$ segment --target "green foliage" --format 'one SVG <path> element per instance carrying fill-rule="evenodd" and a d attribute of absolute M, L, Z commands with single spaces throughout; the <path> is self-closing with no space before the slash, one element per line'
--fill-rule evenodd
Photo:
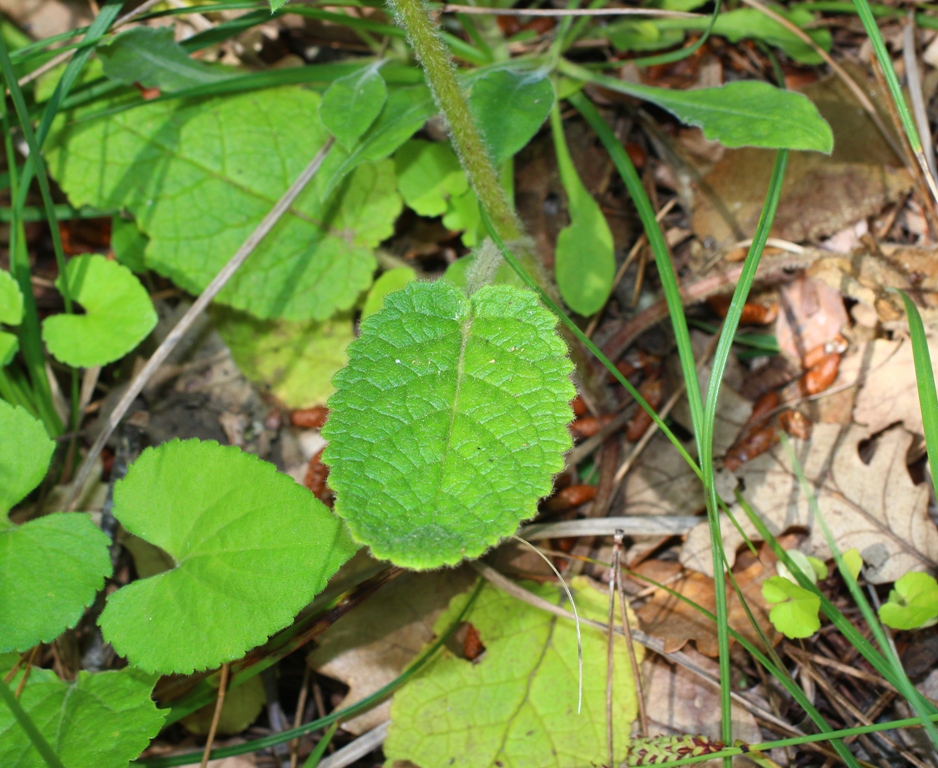
<path fill-rule="evenodd" d="M 343 146 L 349 148 L 359 139 L 372 124 L 381 112 L 387 100 L 387 87 L 379 72 L 383 62 L 378 61 L 346 76 L 335 80 L 325 93 L 319 107 L 319 114 L 322 122 Z"/>
<path fill-rule="evenodd" d="M 135 273 L 142 274 L 147 271 L 145 260 L 145 250 L 149 240 L 140 231 L 135 222 L 128 220 L 121 216 L 115 215 L 112 220 L 111 247 L 118 261 Z"/>
<path fill-rule="evenodd" d="M 523 72 L 499 69 L 487 73 L 473 84 L 469 104 L 474 119 L 483 135 L 492 161 L 496 166 L 500 166 L 526 145 L 537 132 L 549 115 L 554 103 L 554 90 L 547 71 Z"/>
<path fill-rule="evenodd" d="M 409 283 L 416 279 L 416 272 L 409 267 L 397 267 L 384 272 L 373 285 L 364 304 L 361 315 L 362 322 L 383 307 L 387 295 L 403 288 Z"/>
<path fill-rule="evenodd" d="M 899 630 L 908 630 L 932 625 L 938 621 L 938 583 L 935 578 L 928 574 L 919 572 L 909 572 L 895 582 L 894 589 L 890 591 L 889 600 L 879 608 L 879 619 L 889 627 Z"/>
<path fill-rule="evenodd" d="M 418 765 L 451 766 L 510 766 L 514 768 L 557 768 L 607 764 L 605 698 L 606 678 L 606 636 L 601 630 L 584 626 L 582 633 L 583 661 L 583 712 L 577 715 L 577 638 L 573 623 L 516 600 L 487 584 L 465 618 L 478 632 L 486 650 L 474 663 L 446 652 L 394 697 L 385 754 L 389 762 L 406 760 Z M 631 724 L 636 714 L 635 686 L 624 641 L 616 642 L 614 665 L 614 724 L 617 765 L 625 756 Z M 604 621 L 608 597 L 585 585 L 575 593 L 579 614 Z M 447 626 L 468 598 L 463 594 L 455 598 L 436 624 L 436 632 Z M 556 586 L 526 584 L 528 589 L 557 605 L 563 594 Z"/>
<path fill-rule="evenodd" d="M 843 560 L 847 568 L 855 581 L 858 577 L 863 565 L 862 557 L 856 548 L 851 548 L 843 553 Z"/>
<path fill-rule="evenodd" d="M 561 295 L 569 307 L 581 315 L 590 315 L 602 309 L 611 291 L 615 270 L 613 238 L 607 222 L 598 204 L 582 183 L 573 164 L 564 136 L 559 110 L 554 110 L 552 123 L 559 173 L 567 195 L 571 223 L 558 234 L 555 258 L 555 276 Z"/>
<path fill-rule="evenodd" d="M 781 576 L 776 576 L 768 579 L 762 585 L 762 595 L 769 604 L 776 603 L 770 612 L 770 620 L 777 630 L 790 638 L 808 638 L 820 629 L 819 613 L 820 607 L 820 599 L 817 595 Z"/>
<path fill-rule="evenodd" d="M 290 87 L 207 100 L 153 103 L 90 122 L 59 125 L 59 130 L 50 140 L 49 167 L 75 204 L 127 208 L 150 240 L 146 253 L 147 266 L 165 275 L 185 289 L 197 293 L 205 288 L 326 141 L 327 131 L 315 118 L 320 101 L 317 94 Z M 330 173 L 320 174 L 222 291 L 218 300 L 264 319 L 325 320 L 337 310 L 350 308 L 370 283 L 376 264 L 371 249 L 393 232 L 393 223 L 400 209 L 390 160 L 359 167 L 330 198 L 322 199 L 323 187 L 329 184 Z M 358 157 L 358 163 L 373 158 L 367 153 Z M 99 168 L 101 173 L 87 174 L 87 167 Z"/>
<path fill-rule="evenodd" d="M 175 440 L 140 454 L 125 478 L 115 485 L 114 514 L 126 530 L 163 549 L 177 564 L 171 571 L 131 583 L 111 595 L 99 621 L 106 640 L 137 666 L 149 671 L 188 673 L 234 660 L 284 626 L 306 605 L 355 549 L 340 521 L 308 491 L 268 463 L 234 448 L 211 442 Z"/>
<path fill-rule="evenodd" d="M 650 19 L 642 20 L 625 19 L 606 26 L 597 31 L 607 37 L 618 51 L 651 51 L 671 47 L 682 42 L 685 36 L 683 29 L 667 27 L 660 23 Z"/>
<path fill-rule="evenodd" d="M 212 66 L 191 58 L 183 47 L 175 42 L 173 28 L 139 26 L 118 34 L 110 40 L 99 45 L 96 52 L 102 64 L 104 74 L 112 80 L 128 85 L 138 83 L 145 87 L 172 91 L 223 81 L 238 72 L 232 68 Z"/>
<path fill-rule="evenodd" d="M 145 748 L 160 729 L 165 713 L 157 708 L 150 696 L 156 677 L 131 668 L 93 674 L 82 671 L 74 682 L 63 682 L 51 670 L 33 668 L 19 702 L 67 768 L 123 768 Z M 0 706 L 0 763 L 6 768 L 47 768 L 8 708 Z"/>
<path fill-rule="evenodd" d="M 355 538 L 371 548 L 376 557 L 417 569 L 434 568 L 477 556 L 514 531 L 520 521 L 535 515 L 537 499 L 549 493 L 552 475 L 563 467 L 562 454 L 571 446 L 566 427 L 571 418 L 569 402 L 574 395 L 565 345 L 554 330 L 556 321 L 532 293 L 507 286 L 487 286 L 468 298 L 448 280 L 412 284 L 385 299 L 385 307 L 362 324 L 362 337 L 349 346 L 349 364 L 335 377 L 336 392 L 329 401 L 331 416 L 322 434 L 330 441 L 322 459 L 331 467 L 330 484 L 337 493 L 336 512 L 346 519 Z"/>
<path fill-rule="evenodd" d="M 43 321 L 42 334 L 50 353 L 60 361 L 75 367 L 90 367 L 104 365 L 120 358 L 132 350 L 146 337 L 156 324 L 157 316 L 146 290 L 128 268 L 102 256 L 90 254 L 71 259 L 68 263 L 66 273 L 69 295 L 86 310 L 84 314 L 61 314 L 48 317 Z M 63 281 L 61 275 L 55 283 L 62 293 Z"/>
<path fill-rule="evenodd" d="M 744 39 L 758 39 L 781 50 L 794 60 L 804 64 L 823 64 L 823 59 L 813 48 L 784 26 L 754 8 L 739 8 L 719 14 L 713 29 L 713 34 L 725 37 L 734 43 Z M 770 3 L 770 8 L 799 27 L 803 27 L 815 21 L 815 15 L 807 8 L 801 7 L 788 11 L 784 8 Z M 824 50 L 830 50 L 832 42 L 831 33 L 826 29 L 806 29 L 806 33 Z"/>
<path fill-rule="evenodd" d="M 266 698 L 262 680 L 260 674 L 248 679 L 242 684 L 227 690 L 217 728 L 218 734 L 237 734 L 251 725 L 257 718 L 266 702 Z M 180 720 L 189 732 L 203 736 L 209 732 L 217 704 L 214 702 Z"/>
<path fill-rule="evenodd" d="M 464 194 L 469 189 L 469 183 L 456 155 L 449 144 L 416 139 L 407 142 L 396 152 L 394 157 L 399 191 L 407 205 L 420 215 L 430 217 L 441 216 L 448 210 L 450 197 Z"/>
<path fill-rule="evenodd" d="M 353 322 L 349 313 L 340 313 L 327 321 L 294 322 L 278 320 L 259 320 L 247 314 L 218 306 L 212 314 L 215 324 L 239 368 L 246 377 L 261 386 L 289 408 L 300 408 L 324 403 L 334 390 L 331 377 L 347 362 L 346 348 L 354 338 Z"/>
<path fill-rule="evenodd" d="M 0 496 L 0 520 L 4 520 L 8 511 L 39 485 L 45 475 L 55 449 L 55 443 L 49 437 L 42 424 L 27 413 L 23 408 L 15 407 L 0 399 Z"/>
<path fill-rule="evenodd" d="M 0 323 L 13 326 L 21 323 L 23 316 L 23 297 L 18 284 L 9 272 L 0 269 Z M 18 349 L 18 340 L 15 335 L 4 331 L 0 331 L 0 368 L 9 364 Z"/>

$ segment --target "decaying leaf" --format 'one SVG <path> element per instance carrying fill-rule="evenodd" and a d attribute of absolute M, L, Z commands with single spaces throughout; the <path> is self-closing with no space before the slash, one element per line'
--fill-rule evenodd
<path fill-rule="evenodd" d="M 795 450 L 808 480 L 815 488 L 818 503 L 841 551 L 856 548 L 867 565 L 866 578 L 876 584 L 892 582 L 909 571 L 935 567 L 938 557 L 938 530 L 927 514 L 928 492 L 927 484 L 914 485 L 906 466 L 906 457 L 913 436 L 900 426 L 886 431 L 868 445 L 872 433 L 864 427 L 817 424 L 810 442 L 794 442 Z M 784 449 L 780 446 L 742 466 L 737 474 L 745 486 L 744 496 L 774 534 L 800 528 L 809 534 L 800 549 L 806 554 L 826 560 L 832 556 L 819 525 L 815 521 Z M 709 574 L 713 573 L 708 529 L 705 522 L 692 529 L 685 542 L 680 561 L 686 566 Z M 730 563 L 743 539 L 729 520 L 724 518 L 722 525 L 724 543 Z M 735 507 L 734 512 L 749 536 L 758 538 L 742 509 Z"/>

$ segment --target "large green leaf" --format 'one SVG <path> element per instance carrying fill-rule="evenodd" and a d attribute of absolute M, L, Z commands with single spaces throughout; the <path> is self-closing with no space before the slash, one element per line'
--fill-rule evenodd
<path fill-rule="evenodd" d="M 6 519 L 6 513 L 36 487 L 44 477 L 55 448 L 55 442 L 51 440 L 41 422 L 34 418 L 24 409 L 0 400 L 0 526 Z"/>
<path fill-rule="evenodd" d="M 10 325 L 17 325 L 22 321 L 23 311 L 23 296 L 16 281 L 9 272 L 0 269 L 0 323 Z M 18 348 L 18 340 L 15 335 L 4 331 L 0 331 L 0 368 L 10 363 Z"/>
<path fill-rule="evenodd" d="M 329 399 L 330 418 L 322 433 L 330 440 L 322 459 L 331 467 L 330 484 L 337 492 L 336 512 L 346 519 L 357 541 L 369 545 L 376 556 L 415 569 L 433 568 L 478 556 L 536 513 L 536 500 L 550 491 L 552 475 L 563 467 L 562 454 L 569 446 L 570 399 L 574 395 L 565 345 L 555 331 L 555 317 L 541 306 L 533 293 L 506 286 L 486 286 L 468 299 L 452 282 L 443 279 L 432 283 L 415 282 L 385 298 L 384 308 L 362 323 L 362 336 L 349 347 L 349 365 L 335 376 L 336 393 Z"/>
<path fill-rule="evenodd" d="M 77 513 L 55 513 L 18 526 L 0 521 L 0 619 L 0 651 L 14 650 L 25 651 L 40 642 L 50 642 L 67 628 L 75 625 L 111 573 L 108 537 L 93 523 L 88 515 Z"/>
<path fill-rule="evenodd" d="M 554 90 L 547 71 L 519 72 L 508 70 L 496 70 L 487 73 L 473 84 L 469 102 L 471 111 L 485 139 L 490 156 L 496 165 L 501 165 L 526 145 L 537 132 L 549 115 L 554 102 Z"/>
<path fill-rule="evenodd" d="M 559 172 L 568 200 L 570 224 L 559 233 L 555 253 L 555 277 L 562 297 L 569 307 L 581 315 L 591 315 L 603 307 L 611 291 L 615 272 L 614 245 L 611 231 L 599 206 L 579 179 L 567 146 L 559 113 L 556 109 L 552 119 L 552 125 Z"/>
<path fill-rule="evenodd" d="M 248 379 L 262 386 L 289 408 L 301 408 L 324 403 L 334 390 L 331 377 L 347 362 L 346 349 L 355 337 L 351 313 L 342 313 L 325 322 L 309 321 L 301 323 L 286 321 L 260 320 L 228 308 L 218 308 L 212 313 L 215 324 L 238 366 Z"/>
<path fill-rule="evenodd" d="M 387 99 L 387 86 L 380 74 L 381 60 L 334 81 L 325 93 L 319 108 L 320 119 L 342 145 L 349 148 L 371 125 L 381 112 Z"/>
<path fill-rule="evenodd" d="M 162 725 L 166 713 L 157 708 L 150 695 L 156 678 L 133 668 L 92 674 L 82 671 L 74 682 L 63 682 L 51 670 L 33 668 L 19 701 L 66 768 L 124 768 L 147 747 Z M 48 768 L 8 708 L 0 706 L 0 764 L 7 768 Z"/>
<path fill-rule="evenodd" d="M 157 323 L 157 314 L 145 289 L 128 267 L 95 254 L 88 254 L 70 260 L 65 268 L 70 296 L 85 310 L 84 314 L 61 314 L 50 316 L 43 321 L 42 335 L 50 353 L 60 361 L 75 367 L 101 366 L 119 359 L 132 350 L 145 338 Z M 61 292 L 63 281 L 61 275 L 55 283 Z"/>
<path fill-rule="evenodd" d="M 173 27 L 153 27 L 139 26 L 118 34 L 108 42 L 99 45 L 96 52 L 102 63 L 104 74 L 109 78 L 128 85 L 138 83 L 146 87 L 153 87 L 166 90 L 177 90 L 221 81 L 239 73 L 236 69 L 215 67 L 191 58 L 184 48 L 175 42 Z"/>
<path fill-rule="evenodd" d="M 573 622 L 553 616 L 486 585 L 464 619 L 478 631 L 486 652 L 473 663 L 446 651 L 430 666 L 395 695 L 391 711 L 391 726 L 384 750 L 389 763 L 406 760 L 421 766 L 448 766 L 455 768 L 574 768 L 608 765 L 606 714 L 607 653 L 605 632 L 591 627 L 583 627 L 583 712 L 577 715 L 577 637 Z M 618 638 L 614 653 L 613 694 L 615 765 L 624 759 L 637 706 L 626 644 Z M 575 593 L 579 615 L 605 621 L 606 596 L 586 585 Z M 464 595 L 455 598 L 446 613 L 437 622 L 437 633 L 454 620 L 468 597 Z M 526 586 L 555 605 L 561 601 L 562 591 L 552 585 Z"/>
<path fill-rule="evenodd" d="M 49 167 L 74 203 L 128 208 L 150 240 L 146 253 L 146 264 L 192 292 L 201 292 L 242 244 L 328 138 L 317 116 L 319 95 L 299 88 L 281 88 L 213 99 L 184 102 L 157 102 L 102 119 L 67 124 L 62 121 L 49 143 Z M 337 309 L 348 309 L 369 285 L 376 265 L 371 249 L 391 233 L 402 203 L 395 192 L 392 163 L 387 161 L 357 168 L 325 202 L 321 192 L 332 183 L 325 167 L 222 291 L 218 300 L 262 318 L 327 320 Z"/>
<path fill-rule="evenodd" d="M 130 584 L 111 595 L 99 621 L 106 640 L 137 666 L 149 671 L 189 673 L 236 659 L 286 625 L 313 598 L 356 549 L 341 522 L 308 491 L 268 463 L 234 448 L 211 442 L 175 440 L 143 452 L 114 490 L 114 515 L 129 532 L 163 549 L 177 563 L 174 569 Z"/>

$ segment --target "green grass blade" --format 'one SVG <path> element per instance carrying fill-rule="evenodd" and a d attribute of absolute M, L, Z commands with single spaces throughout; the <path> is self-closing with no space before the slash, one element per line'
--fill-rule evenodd
<path fill-rule="evenodd" d="M 930 470 L 933 485 L 938 495 L 938 393 L 928 344 L 922 319 L 917 307 L 905 292 L 899 291 L 906 308 L 909 325 L 916 378 Z"/>
<path fill-rule="evenodd" d="M 304 764 L 304 768 L 317 768 L 325 752 L 332 740 L 339 726 L 339 722 L 337 719 L 329 728 L 313 749 Z"/>
<path fill-rule="evenodd" d="M 4 681 L 0 680 L 0 697 L 13 713 L 14 717 L 26 733 L 31 743 L 49 768 L 65 768 L 64 765 L 52 749 L 48 742 L 38 729 L 29 715 L 22 707 L 17 699 Z"/>

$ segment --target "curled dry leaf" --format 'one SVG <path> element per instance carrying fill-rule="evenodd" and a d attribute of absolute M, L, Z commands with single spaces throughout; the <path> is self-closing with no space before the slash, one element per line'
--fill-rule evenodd
<path fill-rule="evenodd" d="M 591 437 L 596 434 L 613 420 L 614 415 L 610 414 L 602 414 L 599 416 L 585 416 L 577 419 L 571 423 L 569 428 L 574 439 L 581 439 Z"/>
<path fill-rule="evenodd" d="M 582 484 L 575 484 L 562 489 L 551 498 L 546 504 L 546 509 L 551 512 L 563 512 L 574 508 L 590 501 L 596 496 L 596 485 Z"/>
<path fill-rule="evenodd" d="M 772 322 L 778 317 L 779 307 L 777 302 L 773 302 L 766 306 L 750 300 L 744 304 L 740 319 L 740 323 L 744 325 L 764 325 Z M 713 311 L 723 319 L 727 316 L 731 302 L 731 295 L 719 295 L 709 298 L 707 302 Z"/>
<path fill-rule="evenodd" d="M 803 277 L 783 286 L 778 290 L 781 309 L 775 324 L 776 336 L 781 353 L 793 360 L 801 362 L 808 353 L 838 337 L 842 328 L 848 324 L 849 320 L 841 293 L 821 281 Z"/>
<path fill-rule="evenodd" d="M 929 491 L 926 484 L 914 484 L 905 463 L 912 435 L 899 426 L 882 433 L 867 447 L 872 432 L 856 425 L 845 427 L 824 423 L 815 425 L 811 441 L 793 444 L 808 481 L 814 486 L 818 504 L 841 551 L 857 548 L 867 566 L 866 577 L 872 584 L 890 583 L 909 571 L 935 567 L 938 556 L 938 530 L 927 513 Z M 776 536 L 793 527 L 808 530 L 808 537 L 801 548 L 805 554 L 827 560 L 832 556 L 783 448 L 779 446 L 743 466 L 736 474 L 745 484 L 745 498 Z M 709 574 L 713 573 L 708 529 L 705 522 L 691 530 L 683 547 L 681 562 L 688 567 Z M 726 551 L 731 564 L 742 539 L 729 519 L 721 520 Z M 759 538 L 742 509 L 736 507 L 733 513 L 751 538 Z M 861 444 L 873 454 L 866 464 L 860 454 Z"/>
<path fill-rule="evenodd" d="M 308 408 L 293 410 L 290 415 L 290 421 L 296 427 L 312 429 L 319 429 L 325 424 L 329 414 L 329 409 L 325 406 L 315 406 Z"/>
<path fill-rule="evenodd" d="M 660 378 L 645 379 L 638 391 L 656 413 L 664 400 L 665 392 L 664 381 Z M 626 439 L 632 442 L 636 442 L 642 437 L 653 422 L 652 418 L 644 408 L 638 408 L 627 425 L 626 434 Z"/>
<path fill-rule="evenodd" d="M 304 480 L 304 485 L 313 493 L 316 498 L 332 509 L 334 502 L 334 493 L 328 485 L 329 468 L 323 463 L 321 458 L 324 448 L 315 453 L 310 460 Z"/>

